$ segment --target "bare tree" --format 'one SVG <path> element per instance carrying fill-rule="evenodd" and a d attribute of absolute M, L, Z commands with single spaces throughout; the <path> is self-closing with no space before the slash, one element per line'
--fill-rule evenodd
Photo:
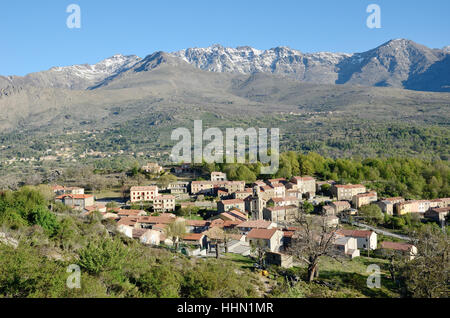
<path fill-rule="evenodd" d="M 256 240 L 256 242 L 254 242 L 251 244 L 251 248 L 252 252 L 256 254 L 257 259 L 258 263 L 261 268 L 264 268 L 264 259 L 266 254 L 269 250 L 267 246 L 260 240 Z"/>
<path fill-rule="evenodd" d="M 308 267 L 308 281 L 311 282 L 319 275 L 319 262 L 321 257 L 326 256 L 337 257 L 338 252 L 334 244 L 336 237 L 337 226 L 332 227 L 327 225 L 326 218 L 307 215 L 304 211 L 300 210 L 299 216 L 296 219 L 299 229 L 294 235 L 292 245 L 289 250 L 293 256 L 305 262 Z"/>

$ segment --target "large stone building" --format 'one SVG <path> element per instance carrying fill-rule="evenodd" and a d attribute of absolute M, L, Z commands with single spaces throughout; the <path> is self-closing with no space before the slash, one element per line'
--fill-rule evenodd
<path fill-rule="evenodd" d="M 87 207 L 94 206 L 94 196 L 90 195 L 82 194 L 65 194 L 56 198 L 56 202 L 60 202 L 67 206 L 74 208 L 73 209 L 84 211 Z"/>
<path fill-rule="evenodd" d="M 175 211 L 175 197 L 171 195 L 162 195 L 154 198 L 153 205 L 155 211 L 158 212 L 164 212 Z"/>
<path fill-rule="evenodd" d="M 281 206 L 267 207 L 263 209 L 263 216 L 264 220 L 270 221 L 276 223 L 288 223 L 295 222 L 299 214 L 298 206 L 292 205 L 284 205 L 286 206 Z"/>
<path fill-rule="evenodd" d="M 450 207 L 443 207 L 439 208 L 432 208 L 429 210 L 425 212 L 424 216 L 427 218 L 437 222 L 437 223 L 441 224 L 445 224 L 446 219 L 447 217 L 450 213 Z"/>
<path fill-rule="evenodd" d="M 345 230 L 341 229 L 336 232 L 337 237 L 352 237 L 356 239 L 357 241 L 357 247 L 360 249 L 366 249 L 371 248 L 369 249 L 373 250 L 377 249 L 377 235 L 375 232 L 366 230 Z"/>
<path fill-rule="evenodd" d="M 219 189 L 225 189 L 228 193 L 241 192 L 245 190 L 245 181 L 192 181 L 191 184 L 191 194 L 197 195 L 198 194 L 211 195 L 215 195 Z"/>
<path fill-rule="evenodd" d="M 67 194 L 80 195 L 85 194 L 84 189 L 85 188 L 75 187 L 68 187 L 56 185 L 57 186 L 52 186 L 52 189 L 54 193 L 58 196 L 65 194 Z"/>
<path fill-rule="evenodd" d="M 279 252 L 282 245 L 283 233 L 282 231 L 275 229 L 253 229 L 248 233 L 246 238 L 250 245 L 259 248 L 266 248 L 272 252 Z"/>
<path fill-rule="evenodd" d="M 401 197 L 394 197 L 392 198 L 385 198 L 375 203 L 379 206 L 383 213 L 387 213 L 387 214 L 392 216 L 394 213 L 394 205 L 405 201 L 405 199 Z"/>
<path fill-rule="evenodd" d="M 268 200 L 268 206 L 287 206 L 291 205 L 299 207 L 299 200 L 295 197 L 275 197 Z"/>
<path fill-rule="evenodd" d="M 221 213 L 230 211 L 232 209 L 237 209 L 241 211 L 245 211 L 245 204 L 244 200 L 238 199 L 231 199 L 229 200 L 225 200 L 219 201 L 217 205 L 218 209 L 218 212 Z"/>
<path fill-rule="evenodd" d="M 130 189 L 130 199 L 132 203 L 139 202 L 146 202 L 153 201 L 156 196 L 157 198 L 158 194 L 158 187 L 156 186 L 135 186 Z"/>
<path fill-rule="evenodd" d="M 375 192 L 367 192 L 369 193 L 364 193 L 358 194 L 353 196 L 352 201 L 354 208 L 358 209 L 363 206 L 366 205 L 368 205 L 378 200 L 377 193 Z"/>
<path fill-rule="evenodd" d="M 353 196 L 363 193 L 367 191 L 365 186 L 360 184 L 355 185 L 351 184 L 347 185 L 333 185 L 331 189 L 331 192 L 333 196 L 337 198 L 337 200 L 342 201 L 340 200 L 352 201 Z"/>
<path fill-rule="evenodd" d="M 296 190 L 300 192 L 305 196 L 308 198 L 314 198 L 316 193 L 316 181 L 313 177 L 307 176 L 302 177 L 296 176 L 298 177 L 293 177 L 291 180 L 291 184 L 293 184 L 292 189 Z"/>
<path fill-rule="evenodd" d="M 211 181 L 227 181 L 227 177 L 226 173 L 218 172 L 212 172 L 211 175 Z"/>
<path fill-rule="evenodd" d="M 330 204 L 331 208 L 333 209 L 334 215 L 338 214 L 342 212 L 348 211 L 351 207 L 350 203 L 346 201 L 335 201 L 331 203 Z"/>
<path fill-rule="evenodd" d="M 409 200 L 411 201 L 407 201 L 399 203 L 395 205 L 395 211 L 397 215 L 403 215 L 411 213 L 414 213 L 423 214 L 430 209 L 432 203 L 428 200 Z"/>

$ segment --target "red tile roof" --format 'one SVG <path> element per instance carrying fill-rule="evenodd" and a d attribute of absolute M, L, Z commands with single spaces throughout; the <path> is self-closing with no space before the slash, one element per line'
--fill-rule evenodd
<path fill-rule="evenodd" d="M 137 222 L 138 224 L 138 218 L 132 217 L 128 218 L 121 218 L 117 223 L 117 225 L 123 225 L 134 226 Z"/>
<path fill-rule="evenodd" d="M 182 239 L 186 241 L 199 241 L 204 235 L 205 234 L 199 233 L 187 233 L 182 236 Z"/>
<path fill-rule="evenodd" d="M 201 227 L 205 226 L 211 222 L 204 220 L 186 220 L 185 223 L 186 225 L 191 226 L 196 226 Z"/>
<path fill-rule="evenodd" d="M 381 243 L 381 248 L 385 249 L 389 249 L 405 251 L 410 251 L 413 246 L 414 245 L 404 243 L 400 243 L 394 242 L 385 241 Z"/>
<path fill-rule="evenodd" d="M 347 237 L 356 237 L 365 238 L 372 235 L 373 231 L 363 230 L 345 230 L 341 229 L 341 230 L 336 231 L 336 233 Z"/>
<path fill-rule="evenodd" d="M 356 195 L 356 197 L 372 197 L 377 196 L 377 193 L 375 192 L 367 192 L 369 193 L 364 193 Z"/>
<path fill-rule="evenodd" d="M 400 201 L 405 199 L 402 197 L 392 197 L 390 198 L 384 198 L 383 201 Z"/>
<path fill-rule="evenodd" d="M 85 199 L 93 197 L 93 195 L 83 194 L 65 194 L 60 196 L 59 196 L 55 199 L 64 199 L 65 197 L 69 197 L 75 199 Z"/>
<path fill-rule="evenodd" d="M 350 184 L 348 185 L 335 185 L 336 188 L 353 189 L 358 188 L 365 188 L 365 186 L 360 184 Z"/>
<path fill-rule="evenodd" d="M 313 177 L 307 176 L 302 177 L 298 176 L 296 176 L 292 178 L 292 180 L 301 181 L 315 181 L 315 179 Z"/>
<path fill-rule="evenodd" d="M 247 238 L 252 239 L 271 239 L 273 236 L 277 231 L 277 229 L 253 229 L 248 233 Z"/>
<path fill-rule="evenodd" d="M 154 191 L 158 190 L 158 187 L 156 186 L 133 186 L 135 187 L 131 187 L 130 191 Z"/>

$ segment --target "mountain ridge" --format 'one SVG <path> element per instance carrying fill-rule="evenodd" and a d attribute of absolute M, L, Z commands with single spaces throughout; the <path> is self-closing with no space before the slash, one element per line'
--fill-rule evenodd
<path fill-rule="evenodd" d="M 306 53 L 283 46 L 262 50 L 246 46 L 231 48 L 216 44 L 206 48 L 190 48 L 170 53 L 156 52 L 142 58 L 135 55 L 124 55 L 118 54 L 92 65 L 86 64 L 51 68 L 45 71 L 28 74 L 24 76 L 0 76 L 0 89 L 17 89 L 24 86 L 30 86 L 60 88 L 75 90 L 95 89 L 106 86 L 118 77 L 132 69 L 136 72 L 147 71 L 166 63 L 179 66 L 189 64 L 201 70 L 219 73 L 233 73 L 249 75 L 256 73 L 267 73 L 286 76 L 302 82 L 320 84 L 343 84 L 400 88 L 423 91 L 450 92 L 450 46 L 439 49 L 433 49 L 406 39 L 394 39 L 366 52 L 358 53 L 336 53 L 328 52 Z"/>

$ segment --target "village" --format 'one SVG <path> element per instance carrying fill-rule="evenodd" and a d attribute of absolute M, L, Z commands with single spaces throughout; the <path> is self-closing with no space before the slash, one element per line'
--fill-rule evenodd
<path fill-rule="evenodd" d="M 192 257 L 220 257 L 224 253 L 262 259 L 262 264 L 254 264 L 261 267 L 273 265 L 289 268 L 297 263 L 289 251 L 302 229 L 297 225 L 300 212 L 306 212 L 309 217 L 332 229 L 334 248 L 344 257 L 351 259 L 364 255 L 383 255 L 393 253 L 409 260 L 414 259 L 418 249 L 406 237 L 365 224 L 359 216 L 363 206 L 375 205 L 387 216 L 398 216 L 411 215 L 425 222 L 435 222 L 444 227 L 450 208 L 450 198 L 427 200 L 407 200 L 401 197 L 378 197 L 377 193 L 361 184 L 340 184 L 331 180 L 320 181 L 310 176 L 296 176 L 289 180 L 283 178 L 263 180 L 247 183 L 243 181 L 229 181 L 226 174 L 221 172 L 211 172 L 208 180 L 196 180 L 191 165 L 185 164 L 171 168 L 172 174 L 185 177 L 162 188 L 155 185 L 143 185 L 130 187 L 128 200 L 107 202 L 95 198 L 93 194 L 85 194 L 84 188 L 53 185 L 55 200 L 86 216 L 98 213 L 104 220 L 109 219 L 115 222 L 116 231 L 131 239 L 136 239 L 144 245 L 166 247 Z M 159 175 L 167 169 L 155 163 L 150 163 L 140 168 L 145 172 Z M 199 210 L 209 211 L 200 216 Z"/>

